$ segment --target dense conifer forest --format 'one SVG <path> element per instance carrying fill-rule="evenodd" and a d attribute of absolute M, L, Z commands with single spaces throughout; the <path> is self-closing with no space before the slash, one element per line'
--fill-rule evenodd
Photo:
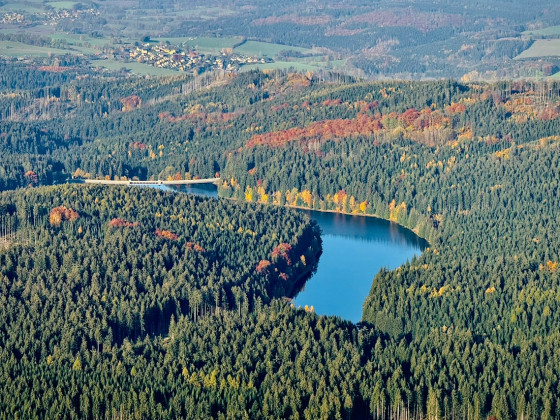
<path fill-rule="evenodd" d="M 452 81 L 369 83 L 328 74 L 274 72 L 159 79 L 72 72 L 63 75 L 11 63 L 0 80 L 0 190 L 11 190 L 0 194 L 0 346 L 1 368 L 0 417 L 159 418 L 556 418 L 560 417 L 559 346 L 559 209 L 560 83 L 522 81 L 494 84 L 464 84 Z M 359 325 L 292 307 L 281 297 L 292 295 L 298 279 L 314 268 L 321 244 L 317 226 L 285 205 L 377 216 L 400 223 L 431 242 L 423 255 L 393 271 L 383 270 L 375 276 Z M 40 187 L 77 178 L 181 179 L 213 177 L 220 174 L 219 201 L 144 189 L 71 185 Z M 28 81 L 30 73 L 44 84 Z"/>

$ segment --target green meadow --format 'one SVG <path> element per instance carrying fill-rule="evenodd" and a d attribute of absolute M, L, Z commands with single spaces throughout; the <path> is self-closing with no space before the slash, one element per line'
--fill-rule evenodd
<path fill-rule="evenodd" d="M 43 3 L 40 1 L 8 1 L 0 7 L 0 11 L 5 12 L 18 11 L 32 13 L 38 13 L 43 11 Z"/>
<path fill-rule="evenodd" d="M 52 2 L 48 2 L 47 4 L 57 10 L 66 9 L 72 9 L 79 2 L 69 1 L 56 1 Z"/>
<path fill-rule="evenodd" d="M 108 60 L 93 60 L 92 65 L 105 68 L 109 70 L 119 70 L 123 68 L 128 70 L 133 73 L 140 75 L 159 76 L 169 76 L 182 74 L 180 72 L 168 69 L 160 68 L 145 64 L 133 62 L 127 62 L 127 63 L 114 60 Z"/>
<path fill-rule="evenodd" d="M 529 48 L 518 55 L 515 59 L 538 58 L 543 57 L 560 57 L 560 39 L 539 39 L 534 42 Z"/>
<path fill-rule="evenodd" d="M 303 54 L 312 54 L 315 52 L 311 49 L 291 46 L 285 45 L 254 41 L 247 41 L 235 49 L 235 52 L 239 54 L 259 56 L 273 58 L 281 52 L 284 51 L 294 51 Z"/>
<path fill-rule="evenodd" d="M 36 57 L 46 57 L 50 55 L 62 55 L 67 54 L 71 51 L 60 49 L 47 47 L 35 46 L 13 41 L 0 41 L 0 55 L 8 56 L 13 57 L 21 57 L 25 56 Z"/>
<path fill-rule="evenodd" d="M 530 30 L 522 32 L 523 37 L 524 36 L 553 36 L 560 35 L 560 25 L 556 25 L 558 26 L 552 26 L 536 30 Z"/>

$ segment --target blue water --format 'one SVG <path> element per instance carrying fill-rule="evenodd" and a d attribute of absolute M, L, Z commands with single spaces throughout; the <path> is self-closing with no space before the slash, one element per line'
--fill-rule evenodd
<path fill-rule="evenodd" d="M 428 244 L 412 232 L 393 223 L 377 218 L 310 211 L 305 212 L 318 222 L 322 229 L 323 251 L 319 262 L 317 271 L 294 299 L 296 306 L 313 306 L 317 314 L 336 315 L 356 323 L 361 320 L 363 303 L 369 293 L 375 274 L 383 267 L 394 269 L 421 252 Z"/>
<path fill-rule="evenodd" d="M 217 186 L 213 184 L 191 184 L 187 185 L 176 186 L 172 189 L 182 192 L 190 194 L 195 194 L 200 196 L 209 197 L 214 197 L 214 198 L 218 197 L 217 190 Z"/>
<path fill-rule="evenodd" d="M 318 222 L 322 230 L 323 250 L 316 273 L 307 281 L 304 287 L 293 300 L 296 306 L 313 306 L 317 314 L 336 315 L 356 323 L 361 320 L 363 302 L 369 293 L 375 274 L 383 267 L 394 269 L 419 254 L 428 246 L 427 242 L 417 236 L 412 232 L 396 224 L 384 220 L 371 217 L 355 216 L 304 210 L 300 210 Z M 211 197 L 217 197 L 216 185 L 211 184 L 196 184 L 172 189 Z M 170 188 L 163 186 L 165 190 Z"/>
<path fill-rule="evenodd" d="M 171 187 L 161 184 L 146 184 L 139 187 L 146 187 L 158 189 L 166 191 L 170 191 L 181 192 L 189 194 L 193 194 L 206 197 L 210 197 L 217 198 L 218 196 L 217 190 L 217 186 L 213 184 L 196 184 L 178 185 Z"/>

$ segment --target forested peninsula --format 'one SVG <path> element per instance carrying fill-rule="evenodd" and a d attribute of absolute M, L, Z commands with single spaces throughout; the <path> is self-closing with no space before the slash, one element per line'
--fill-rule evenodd
<path fill-rule="evenodd" d="M 70 70 L 58 74 L 11 62 L 0 72 L 0 190 L 10 190 L 0 194 L 0 346 L 1 368 L 0 417 L 247 418 L 556 418 L 560 416 L 559 325 L 560 198 L 559 185 L 560 84 L 556 82 L 515 82 L 464 84 L 453 81 L 368 83 L 335 75 L 275 71 L 166 78 L 123 77 Z M 381 217 L 402 224 L 431 242 L 426 252 L 396 270 L 376 273 L 359 325 L 289 306 L 282 297 L 291 295 L 294 280 L 317 262 L 321 242 L 317 225 L 283 204 Z M 42 187 L 76 178 L 141 179 L 211 178 L 219 175 L 219 194 L 232 200 L 213 200 L 146 189 L 70 185 Z"/>

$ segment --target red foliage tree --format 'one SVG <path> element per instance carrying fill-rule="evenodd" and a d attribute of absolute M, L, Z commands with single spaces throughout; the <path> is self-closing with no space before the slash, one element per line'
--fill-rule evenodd
<path fill-rule="evenodd" d="M 166 230 L 156 229 L 155 234 L 156 236 L 167 239 L 171 240 L 176 241 L 179 239 L 179 236 L 176 234 L 170 231 Z"/>
<path fill-rule="evenodd" d="M 327 99 L 322 102 L 322 106 L 329 107 L 338 105 L 342 104 L 342 100 L 340 99 Z"/>
<path fill-rule="evenodd" d="M 139 222 L 130 222 L 120 218 L 114 218 L 109 222 L 109 226 L 113 228 L 126 227 L 135 227 L 139 226 Z"/>
<path fill-rule="evenodd" d="M 420 114 L 420 112 L 413 108 L 409 108 L 411 109 L 408 109 L 401 115 L 400 120 L 404 122 L 406 126 L 412 126 L 416 120 L 417 119 L 419 118 Z"/>
<path fill-rule="evenodd" d="M 281 258 L 285 260 L 289 267 L 292 263 L 291 257 L 292 247 L 289 243 L 280 243 L 279 245 L 275 247 L 271 253 L 271 256 L 273 260 L 277 260 Z"/>
<path fill-rule="evenodd" d="M 290 278 L 289 277 L 286 273 L 280 273 L 278 276 L 281 280 L 286 281 Z"/>
<path fill-rule="evenodd" d="M 452 102 L 449 106 L 446 107 L 446 111 L 448 114 L 452 114 L 463 113 L 466 111 L 466 107 L 464 104 Z"/>
<path fill-rule="evenodd" d="M 293 141 L 306 141 L 319 139 L 322 141 L 359 135 L 369 135 L 382 129 L 382 125 L 379 118 L 368 115 L 360 114 L 354 119 L 343 119 L 325 120 L 313 123 L 306 127 L 301 128 L 297 127 L 285 130 L 262 134 L 254 135 L 247 144 L 249 148 L 261 145 L 265 145 L 271 147 L 282 147 L 287 143 Z"/>
<path fill-rule="evenodd" d="M 146 144 L 145 144 L 141 142 L 133 142 L 130 146 L 131 149 L 136 150 L 143 150 L 147 148 Z"/>
<path fill-rule="evenodd" d="M 256 268 L 256 272 L 260 274 L 266 271 L 271 264 L 271 262 L 267 260 L 262 260 L 257 264 Z"/>
<path fill-rule="evenodd" d="M 38 183 L 38 178 L 37 174 L 33 171 L 29 170 L 23 175 L 27 178 L 33 183 L 35 184 Z"/>
<path fill-rule="evenodd" d="M 198 244 L 193 242 L 187 242 L 186 245 L 187 248 L 193 250 L 197 252 L 206 252 L 205 248 L 204 248 Z"/>
<path fill-rule="evenodd" d="M 135 109 L 139 107 L 141 103 L 141 98 L 136 95 L 131 95 L 120 100 L 123 106 L 122 111 L 124 112 L 129 111 Z"/>

